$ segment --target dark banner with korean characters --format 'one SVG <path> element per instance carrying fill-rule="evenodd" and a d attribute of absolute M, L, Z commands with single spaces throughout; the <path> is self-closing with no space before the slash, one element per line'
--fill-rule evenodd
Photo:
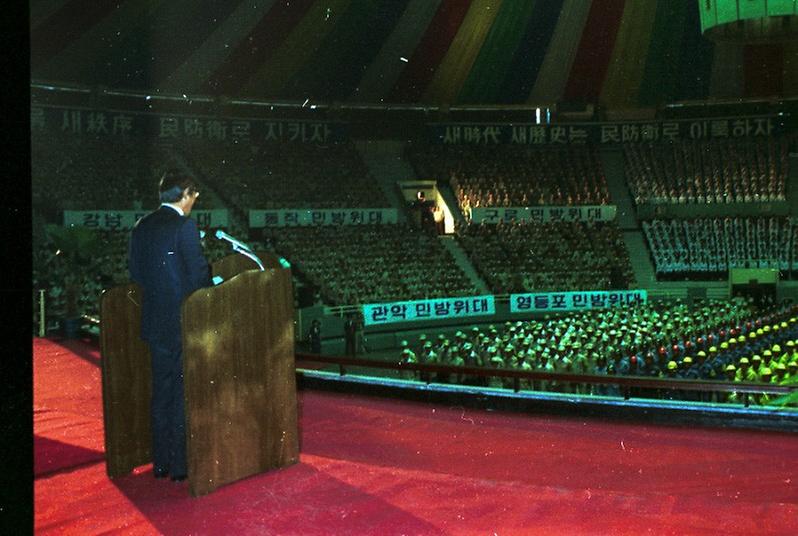
<path fill-rule="evenodd" d="M 220 143 L 258 143 L 275 142 L 314 143 L 323 144 L 342 141 L 347 138 L 346 126 L 342 123 L 318 121 L 273 120 L 135 112 L 94 109 L 66 108 L 37 105 L 31 107 L 31 129 L 33 133 L 40 131 L 59 132 L 72 136 L 90 135 L 95 137 L 146 136 L 165 141 L 172 140 L 201 140 Z"/>
<path fill-rule="evenodd" d="M 744 116 L 742 117 L 710 118 L 664 121 L 658 120 L 603 123 L 566 123 L 562 124 L 508 123 L 433 123 L 428 125 L 431 142 L 449 145 L 576 145 L 589 143 L 599 145 L 623 143 L 710 139 L 730 139 L 768 136 L 786 131 L 782 116 Z"/>

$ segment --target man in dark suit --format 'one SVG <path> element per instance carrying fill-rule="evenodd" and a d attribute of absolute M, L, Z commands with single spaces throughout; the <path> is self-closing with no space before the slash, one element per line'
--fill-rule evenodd
<path fill-rule="evenodd" d="M 188 217 L 199 194 L 192 179 L 179 171 L 171 170 L 165 173 L 159 184 L 161 207 L 138 221 L 132 232 L 129 254 L 129 267 L 131 278 L 142 287 L 141 337 L 149 346 L 152 362 L 152 383 L 151 416 L 153 471 L 156 478 L 170 476 L 173 481 L 183 481 L 187 475 L 185 417 L 182 357 L 181 306 L 184 299 L 197 289 L 211 285 L 209 265 L 202 252 L 199 232 L 195 222 Z"/>

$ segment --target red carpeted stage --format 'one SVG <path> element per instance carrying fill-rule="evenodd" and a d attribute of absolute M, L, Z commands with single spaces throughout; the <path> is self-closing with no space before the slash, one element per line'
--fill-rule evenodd
<path fill-rule="evenodd" d="M 798 534 L 798 434 L 652 426 L 510 414 L 311 391 L 300 392 L 301 463 L 283 470 L 250 478 L 196 499 L 189 497 L 187 485 L 154 480 L 150 466 L 112 482 L 105 475 L 99 351 L 87 343 L 34 339 L 35 526 L 37 534 L 379 534 L 701 534 Z"/>

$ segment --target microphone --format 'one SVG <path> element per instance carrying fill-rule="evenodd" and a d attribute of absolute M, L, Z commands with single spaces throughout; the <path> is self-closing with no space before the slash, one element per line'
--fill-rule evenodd
<path fill-rule="evenodd" d="M 215 232 L 215 238 L 229 242 L 233 247 L 246 251 L 251 252 L 250 247 L 233 237 L 229 235 L 220 229 Z"/>

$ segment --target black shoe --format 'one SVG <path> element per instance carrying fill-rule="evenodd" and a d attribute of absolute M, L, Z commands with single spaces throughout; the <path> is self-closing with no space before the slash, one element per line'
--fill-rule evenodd
<path fill-rule="evenodd" d="M 153 469 L 153 474 L 156 479 L 161 479 L 165 478 L 169 476 L 169 474 L 168 470 L 159 470 Z"/>
<path fill-rule="evenodd" d="M 183 474 L 185 475 L 174 475 L 170 477 L 173 482 L 181 482 L 186 480 L 187 479 L 187 475 Z"/>

